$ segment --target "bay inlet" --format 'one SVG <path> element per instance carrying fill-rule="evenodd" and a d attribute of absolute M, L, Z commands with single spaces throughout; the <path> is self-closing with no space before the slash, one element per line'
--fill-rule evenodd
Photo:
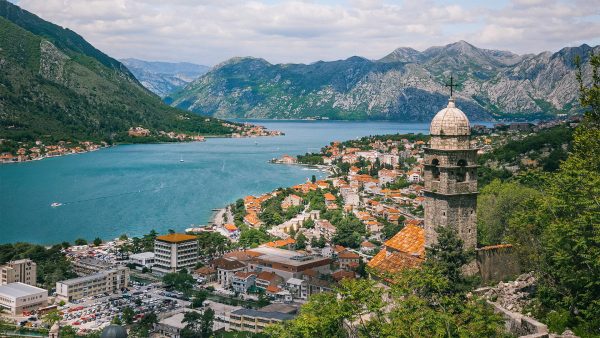
<path fill-rule="evenodd" d="M 285 132 L 286 136 L 253 138 L 218 138 L 196 143 L 125 145 L 82 154 L 17 164 L 0 166 L 0 244 L 22 241 L 49 244 L 83 238 L 90 240 L 96 237 L 111 239 L 125 233 L 132 236 L 139 236 L 153 229 L 163 233 L 170 229 L 181 231 L 193 224 L 207 224 L 214 208 L 220 208 L 248 194 L 261 194 L 277 188 L 301 183 L 314 174 L 318 176 L 324 174 L 304 167 L 269 164 L 268 160 L 285 154 L 294 155 L 316 151 L 333 140 L 345 140 L 370 135 L 398 133 L 428 133 L 427 123 L 323 121 L 250 121 Z M 50 207 L 55 202 L 63 205 Z"/>

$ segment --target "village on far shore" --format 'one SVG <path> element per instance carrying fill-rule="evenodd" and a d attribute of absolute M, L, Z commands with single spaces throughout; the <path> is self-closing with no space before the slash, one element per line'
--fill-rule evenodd
<path fill-rule="evenodd" d="M 56 141 L 50 141 L 37 140 L 28 142 L 24 141 L 10 147 L 15 149 L 10 151 L 0 151 L 0 164 L 7 163 L 17 163 L 73 154 L 79 154 L 98 150 L 110 146 L 106 141 L 68 141 L 64 140 Z M 133 140 L 142 140 L 151 138 L 155 142 L 159 141 L 170 142 L 204 142 L 208 136 L 170 131 L 168 132 L 160 130 L 155 132 L 147 128 L 139 126 L 129 128 L 126 135 Z M 284 135 L 282 131 L 270 130 L 262 126 L 249 123 L 237 124 L 223 122 L 221 125 L 234 131 L 229 135 L 224 135 L 232 138 L 253 137 L 278 136 Z M 4 144 L 14 143 L 8 140 L 0 139 L 0 149 L 4 149 Z"/>

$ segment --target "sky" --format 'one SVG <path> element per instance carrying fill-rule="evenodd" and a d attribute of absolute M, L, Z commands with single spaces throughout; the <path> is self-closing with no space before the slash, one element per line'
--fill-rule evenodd
<path fill-rule="evenodd" d="M 232 57 L 247 56 L 261 57 L 273 63 L 307 63 L 343 59 L 356 55 L 377 60 L 399 47 L 411 47 L 419 50 L 464 40 L 480 48 L 507 50 L 520 54 L 556 51 L 565 46 L 592 45 L 600 45 L 600 6 L 597 0 L 496 0 L 492 1 L 476 0 L 450 1 L 421 0 L 411 1 L 360 0 L 294 1 L 260 0 L 241 1 L 235 0 L 10 0 L 14 3 L 44 19 L 75 31 L 96 47 L 112 57 L 175 62 L 184 61 L 212 66 Z"/>

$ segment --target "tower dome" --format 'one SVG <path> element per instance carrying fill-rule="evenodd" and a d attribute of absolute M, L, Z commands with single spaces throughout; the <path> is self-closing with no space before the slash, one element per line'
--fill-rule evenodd
<path fill-rule="evenodd" d="M 447 107 L 439 111 L 432 120 L 430 126 L 430 135 L 456 136 L 466 136 L 470 135 L 470 125 L 467 116 L 459 109 L 456 106 L 452 96 L 449 100 Z"/>
<path fill-rule="evenodd" d="M 103 331 L 102 330 L 101 338 L 127 338 L 128 336 L 126 330 L 121 326 L 114 324 L 112 324 L 106 327 L 105 327 Z"/>

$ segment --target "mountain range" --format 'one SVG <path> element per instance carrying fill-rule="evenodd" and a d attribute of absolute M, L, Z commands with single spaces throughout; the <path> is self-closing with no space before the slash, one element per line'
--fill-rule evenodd
<path fill-rule="evenodd" d="M 129 128 L 141 126 L 153 132 L 161 131 L 206 134 L 225 134 L 231 132 L 231 128 L 224 126 L 220 120 L 204 117 L 168 106 L 157 96 L 146 89 L 140 83 L 122 63 L 101 52 L 76 33 L 47 21 L 5 0 L 0 0 L 0 139 L 17 142 L 43 139 L 51 141 L 65 140 L 77 141 L 86 140 L 127 141 Z M 5 147 L 7 142 L 0 141 L 0 146 Z"/>
<path fill-rule="evenodd" d="M 184 62 L 174 63 L 165 62 L 147 61 L 131 58 L 120 60 L 145 87 L 161 97 L 164 97 L 178 90 L 201 75 L 207 72 L 210 68 L 207 66 Z"/>
<path fill-rule="evenodd" d="M 585 45 L 564 48 L 557 52 L 521 55 L 510 52 L 477 48 L 465 41 L 429 48 L 421 52 L 411 48 L 399 48 L 377 61 L 355 56 L 343 60 L 305 64 L 272 64 L 261 58 L 247 57 L 232 58 L 220 64 L 165 99 L 170 105 L 205 115 L 217 117 L 296 119 L 323 117 L 334 119 L 383 119 L 413 121 L 427 121 L 448 102 L 449 91 L 446 85 L 452 75 L 458 85 L 455 92 L 456 103 L 470 118 L 478 120 L 531 119 L 550 117 L 560 113 L 576 113 L 578 109 L 578 87 L 574 57 L 579 56 L 584 64 L 592 51 L 599 54 L 600 46 L 592 47 Z M 586 65 L 583 71 L 590 73 Z"/>

